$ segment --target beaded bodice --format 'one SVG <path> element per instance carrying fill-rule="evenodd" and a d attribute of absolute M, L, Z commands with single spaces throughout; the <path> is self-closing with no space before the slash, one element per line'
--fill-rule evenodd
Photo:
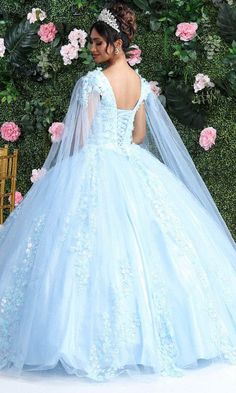
<path fill-rule="evenodd" d="M 83 78 L 83 87 L 81 92 L 80 90 L 80 101 L 85 105 L 89 105 L 88 95 L 95 91 L 100 94 L 100 102 L 94 117 L 92 125 L 87 142 L 88 143 L 103 145 L 107 145 L 108 144 L 120 147 L 124 147 L 131 144 L 132 138 L 132 130 L 133 132 L 135 114 L 143 101 L 151 90 L 149 83 L 144 78 L 140 76 L 141 84 L 141 94 L 134 108 L 129 110 L 117 108 L 115 96 L 110 83 L 100 67 L 99 67 L 93 71 L 88 72 Z"/>

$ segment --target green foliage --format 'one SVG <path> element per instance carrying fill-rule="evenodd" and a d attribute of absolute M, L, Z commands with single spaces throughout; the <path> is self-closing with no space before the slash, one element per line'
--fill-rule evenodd
<path fill-rule="evenodd" d="M 6 103 L 5 102 L 9 104 L 13 101 L 16 101 L 20 94 L 17 90 L 15 86 L 13 81 L 10 81 L 6 83 L 3 89 L 0 88 L 0 94 L 1 102 L 4 103 Z"/>
<path fill-rule="evenodd" d="M 236 41 L 233 41 L 231 47 L 226 55 L 223 60 L 223 64 L 227 66 L 228 67 L 228 71 L 225 76 L 222 80 L 217 79 L 217 83 L 221 90 L 223 94 L 224 94 L 231 97 L 236 98 Z"/>
<path fill-rule="evenodd" d="M 24 130 L 34 132 L 38 130 L 42 131 L 48 128 L 51 123 L 52 123 L 53 119 L 53 112 L 55 111 L 55 107 L 51 106 L 50 105 L 49 99 L 45 100 L 45 102 L 35 99 L 37 100 L 28 101 L 26 102 L 24 110 L 25 113 L 21 119 L 21 123 L 24 129 Z"/>
<path fill-rule="evenodd" d="M 206 122 L 206 114 L 204 110 L 197 104 L 192 103 L 193 94 L 193 90 L 189 87 L 180 82 L 178 84 L 173 81 L 166 86 L 165 94 L 166 94 L 168 108 L 182 124 L 187 125 L 192 128 L 200 129 L 203 128 Z"/>
<path fill-rule="evenodd" d="M 217 25 L 219 28 L 220 35 L 225 39 L 225 41 L 230 43 L 234 40 L 236 40 L 236 5 L 232 6 L 229 5 L 224 3 L 220 8 L 219 15 L 218 13 Z"/>
<path fill-rule="evenodd" d="M 7 30 L 4 39 L 5 45 L 8 52 L 8 59 L 10 63 L 17 67 L 18 66 L 27 62 L 27 56 L 29 55 L 33 48 L 37 47 L 38 43 L 38 37 L 36 33 L 39 27 L 37 23 L 31 24 L 26 20 L 22 20 L 21 22 L 14 25 Z"/>

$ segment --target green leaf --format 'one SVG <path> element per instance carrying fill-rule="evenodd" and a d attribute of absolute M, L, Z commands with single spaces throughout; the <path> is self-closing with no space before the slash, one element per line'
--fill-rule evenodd
<path fill-rule="evenodd" d="M 168 108 L 181 123 L 190 127 L 190 128 L 194 128 L 199 129 L 203 128 L 206 123 L 206 112 L 202 109 L 200 105 L 195 104 L 191 103 L 193 94 L 192 88 L 183 84 L 182 82 L 178 84 L 174 81 L 170 81 L 165 90 L 165 96 L 166 94 Z"/>
<path fill-rule="evenodd" d="M 149 6 L 148 1 L 144 0 L 133 0 L 134 4 L 139 8 L 144 11 L 145 11 L 149 10 Z"/>
<path fill-rule="evenodd" d="M 217 20 L 217 23 L 216 23 L 219 28 L 220 35 L 223 37 L 226 42 L 231 42 L 235 40 L 236 40 L 236 6 L 231 6 L 227 4 L 223 3 L 220 8 Z"/>
<path fill-rule="evenodd" d="M 60 42 L 61 39 L 59 35 L 58 37 L 57 37 L 52 41 L 51 46 L 55 48 Z"/>
<path fill-rule="evenodd" d="M 161 25 L 161 24 L 156 17 L 151 17 L 150 20 L 150 27 L 152 31 L 158 31 L 160 29 Z"/>
<path fill-rule="evenodd" d="M 38 46 L 39 38 L 36 32 L 38 29 L 38 23 L 31 24 L 26 20 L 22 20 L 21 22 L 10 27 L 6 32 L 4 39 L 5 45 L 9 53 L 9 59 L 12 63 L 19 64 L 23 64 L 27 61 L 26 56 L 30 54 L 33 49 Z"/>

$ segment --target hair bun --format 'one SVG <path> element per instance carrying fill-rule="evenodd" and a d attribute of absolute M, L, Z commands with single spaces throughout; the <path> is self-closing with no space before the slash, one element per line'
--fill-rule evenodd
<path fill-rule="evenodd" d="M 135 12 L 131 9 L 125 4 L 120 3 L 116 3 L 110 8 L 109 9 L 116 18 L 120 27 L 121 31 L 126 34 L 130 42 L 132 40 L 136 32 L 137 28 Z"/>

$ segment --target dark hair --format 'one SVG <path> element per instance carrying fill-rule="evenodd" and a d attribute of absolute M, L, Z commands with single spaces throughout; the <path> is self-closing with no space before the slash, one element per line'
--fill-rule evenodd
<path fill-rule="evenodd" d="M 100 35 L 106 40 L 107 44 L 107 48 L 110 43 L 114 48 L 114 43 L 118 38 L 122 39 L 122 48 L 125 53 L 128 49 L 135 33 L 137 29 L 136 20 L 135 14 L 133 10 L 129 8 L 126 4 L 117 3 L 107 9 L 115 16 L 120 32 L 118 32 L 109 25 L 102 21 L 97 21 L 91 26 L 90 31 L 90 35 L 93 28 L 95 28 L 99 35 Z"/>

